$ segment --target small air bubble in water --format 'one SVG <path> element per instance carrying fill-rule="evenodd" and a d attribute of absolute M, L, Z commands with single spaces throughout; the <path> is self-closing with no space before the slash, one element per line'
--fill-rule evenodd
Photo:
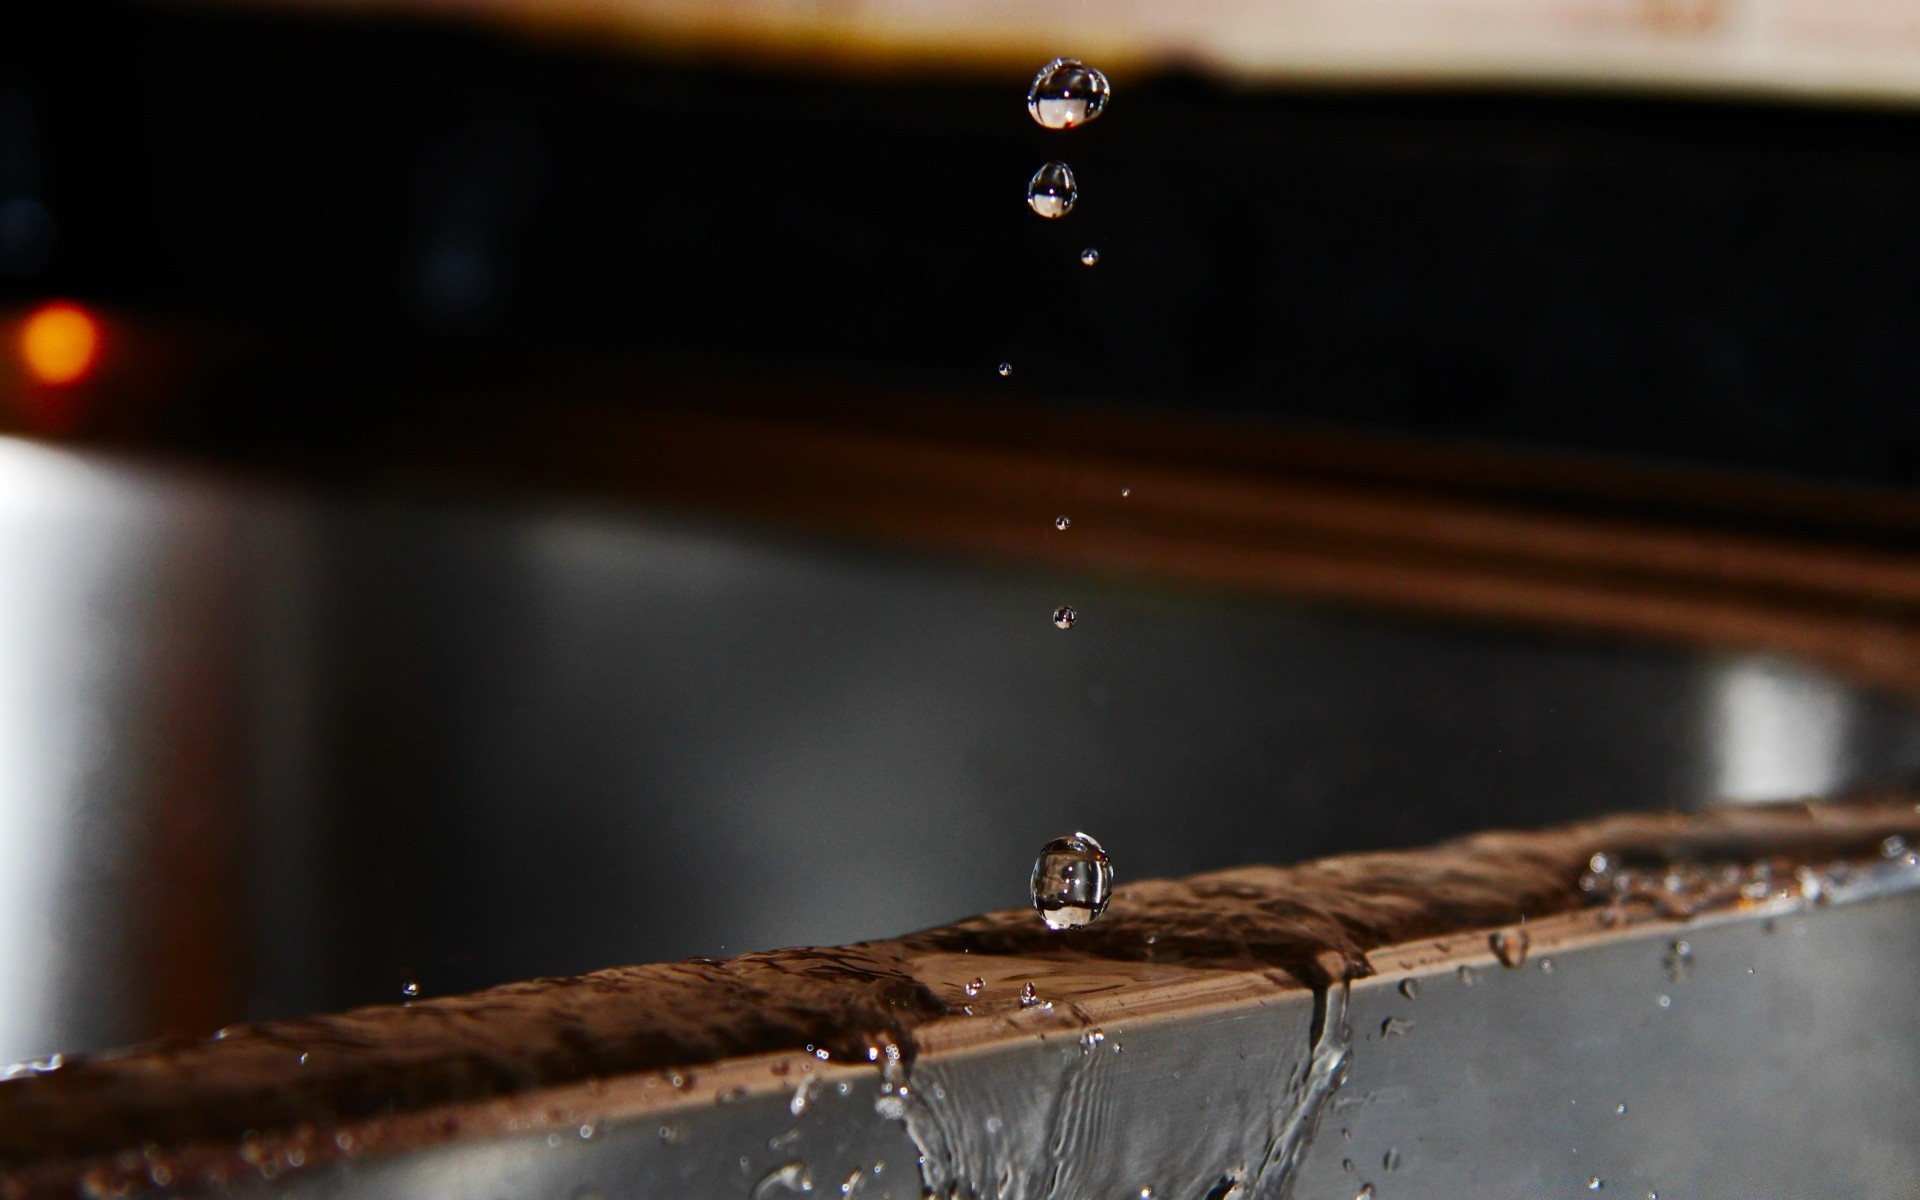
<path fill-rule="evenodd" d="M 1031 178 L 1027 191 L 1027 201 L 1032 211 L 1043 218 L 1056 219 L 1063 217 L 1073 209 L 1078 197 L 1077 183 L 1070 168 L 1064 162 L 1054 161 L 1042 166 Z"/>
<path fill-rule="evenodd" d="M 1070 526 L 1071 522 L 1069 517 L 1063 515 L 1055 517 L 1054 526 L 1058 531 L 1066 531 Z"/>
<path fill-rule="evenodd" d="M 1062 930 L 1090 923 L 1102 914 L 1108 904 L 1112 883 L 1112 863 L 1097 840 L 1083 832 L 1049 841 L 1036 859 L 1030 879 L 1031 901 L 1050 929 Z M 1064 610 L 1068 616 L 1064 627 L 1072 622 L 1071 610 Z"/>
<path fill-rule="evenodd" d="M 1053 622 L 1059 629 L 1066 630 L 1071 628 L 1077 620 L 1077 613 L 1070 605 L 1062 605 L 1055 610 L 1052 617 Z"/>
<path fill-rule="evenodd" d="M 1080 260 L 1083 265 L 1089 267 L 1095 266 L 1099 262 L 1100 254 L 1096 248 L 1089 247 L 1083 250 L 1080 255 Z"/>
<path fill-rule="evenodd" d="M 1110 96 L 1110 84 L 1104 73 L 1075 59 L 1056 58 L 1040 69 L 1028 94 L 1028 110 L 1034 121 L 1048 129 L 1062 130 L 1085 124 L 1100 116 Z"/>
<path fill-rule="evenodd" d="M 402 985 L 401 990 L 403 996 L 409 998 L 414 998 L 419 996 L 420 992 L 420 985 L 414 981 L 407 981 Z"/>

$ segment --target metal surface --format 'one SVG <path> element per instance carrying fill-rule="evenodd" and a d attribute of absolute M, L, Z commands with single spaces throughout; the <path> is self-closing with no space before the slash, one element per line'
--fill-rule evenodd
<path fill-rule="evenodd" d="M 1034 848 L 1076 826 L 1098 833 L 1124 879 L 1426 841 L 1480 827 L 1535 824 L 1618 808 L 1828 792 L 1907 777 L 1920 760 L 1920 725 L 1909 706 L 1782 660 L 1701 655 L 1404 621 L 1214 594 L 1130 589 L 1062 573 L 999 571 L 649 514 L 544 503 L 513 508 L 331 498 L 247 486 L 0 440 L 0 812 L 14 864 L 0 879 L 0 1061 L 95 1049 L 167 1032 L 396 998 L 410 979 L 432 994 L 622 963 L 883 936 L 1020 900 Z M 1063 600 L 1082 614 L 1069 634 L 1047 619 Z"/>
<path fill-rule="evenodd" d="M 1903 1197 L 1920 1185 L 1920 1010 L 1902 1000 L 1920 981 L 1920 895 L 1914 870 L 1893 868 L 1827 907 L 1758 906 L 1696 920 L 1606 929 L 1588 912 L 1536 925 L 1533 956 L 1504 968 L 1482 934 L 1376 952 L 1380 974 L 1352 986 L 1345 1083 L 1312 1113 L 1298 1107 L 1317 1015 L 1313 992 L 1254 978 L 1152 998 L 1148 988 L 1089 1002 L 1069 1023 L 1038 1012 L 1009 1022 L 952 1020 L 937 1028 L 904 1082 L 919 1097 L 903 1105 L 877 1069 L 819 1068 L 819 1083 L 797 1091 L 802 1055 L 725 1064 L 683 1095 L 668 1087 L 628 1100 L 624 1116 L 556 1134 L 547 1128 L 326 1170 L 254 1189 L 257 1196 L 436 1199 L 484 1194 L 558 1200 L 818 1194 L 919 1197 L 918 1158 L 972 1138 L 954 1195 L 1002 1197 L 1149 1196 L 1198 1200 L 1237 1180 L 1244 1196 L 1416 1197 L 1613 1195 L 1711 1198 L 1761 1195 Z M 1290 1120 L 1314 1129 L 1295 1174 L 1259 1172 L 1256 1158 Z M 949 1126 L 928 1137 L 929 1112 Z M 1004 1026 L 982 1040 L 968 1026 Z"/>

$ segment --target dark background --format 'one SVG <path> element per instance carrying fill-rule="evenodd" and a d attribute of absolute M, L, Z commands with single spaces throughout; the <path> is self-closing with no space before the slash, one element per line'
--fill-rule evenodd
<path fill-rule="evenodd" d="M 336 18 L 307 12 L 88 2 L 31 5 L 7 18 L 0 41 L 0 197 L 28 197 L 45 212 L 0 242 L 10 296 L 73 295 L 197 332 L 216 346 L 195 389 L 148 432 L 171 443 L 336 465 L 398 426 L 448 419 L 442 398 L 468 378 L 560 378 L 579 364 L 711 364 L 817 378 L 987 388 L 1038 399 L 1118 401 L 1554 445 L 1895 482 L 1915 474 L 1920 172 L 1915 119 L 1904 113 L 1600 95 L 1240 91 L 1176 74 L 1120 78 L 1104 119 L 1070 135 L 1043 132 L 1023 112 L 1024 71 L 960 80 L 938 66 L 851 80 L 776 66 L 730 67 L 564 41 L 519 40 L 462 24 Z M 1043 224 L 1021 205 L 1024 180 L 1051 156 L 1073 162 L 1084 197 L 1068 220 Z"/>

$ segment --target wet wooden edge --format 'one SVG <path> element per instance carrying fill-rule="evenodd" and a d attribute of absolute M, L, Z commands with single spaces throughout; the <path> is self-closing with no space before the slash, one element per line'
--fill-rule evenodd
<path fill-rule="evenodd" d="M 1115 1030 L 1303 996 L 1314 973 L 1332 981 L 1347 967 L 1397 978 L 1466 966 L 1498 970 L 1490 934 L 1523 928 L 1534 958 L 1644 929 L 1684 928 L 1688 921 L 1642 909 L 1596 910 L 1581 903 L 1575 878 L 1588 855 L 1602 851 L 1636 861 L 1730 862 L 1764 858 L 1780 862 L 1883 861 L 1880 840 L 1893 835 L 1920 840 L 1920 812 L 1908 796 L 1859 803 L 1622 816 L 1532 833 L 1488 833 L 1425 850 L 1349 856 L 1288 868 L 1248 868 L 1132 885 L 1113 902 L 1105 942 L 1046 934 L 1030 912 L 999 912 L 890 943 L 832 952 L 900 963 L 942 1009 L 893 1031 L 855 1030 L 879 1059 L 888 1043 L 945 1059 L 1103 1026 Z M 544 1132 L 573 1137 L 602 1125 L 791 1091 L 803 1080 L 875 1079 L 879 1068 L 844 1049 L 825 1062 L 805 1048 L 788 1046 L 738 1056 L 681 1061 L 379 1114 L 308 1120 L 161 1145 L 133 1137 L 116 1150 L 67 1153 L 52 1145 L 0 1172 L 0 1195 L 12 1198 L 220 1187 L 440 1146 Z M 577 992 L 597 986 L 591 977 L 347 1014 L 338 1020 L 384 1014 L 386 1019 L 362 1026 L 358 1049 L 368 1073 L 396 1070 L 387 1057 L 434 1004 L 489 1002 L 505 1027 L 538 1031 Z M 213 1084 L 231 1039 L 95 1059 L 122 1088 L 154 1088 L 168 1104 L 191 1106 Z M 1207 896 L 1224 893 L 1277 909 L 1284 917 L 1242 962 L 1223 961 Z M 100 1103 L 84 1090 L 60 1092 L 60 1076 L 85 1079 L 85 1061 L 44 1076 L 0 1083 L 0 1129 L 41 1102 L 71 1104 L 82 1119 Z M 1797 904 L 1772 896 L 1690 918 L 1705 922 L 1786 912 Z M 1133 958 L 1139 932 L 1178 942 L 1173 962 Z M 636 1024 L 650 1019 L 644 991 L 620 997 Z M 190 1060 L 201 1083 L 183 1087 L 171 1073 Z M 1030 981 L 1046 1005 L 1021 1006 L 1020 988 Z M 1201 903 L 1199 922 L 1179 907 L 1180 898 Z M 846 1045 L 845 1030 L 822 1029 L 817 1036 Z M 995 946 L 1038 946 L 1033 954 L 994 952 Z M 725 992 L 712 996 L 716 1023 Z"/>

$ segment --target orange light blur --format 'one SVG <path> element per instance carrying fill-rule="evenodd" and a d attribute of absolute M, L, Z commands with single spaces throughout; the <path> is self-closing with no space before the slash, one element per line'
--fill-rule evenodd
<path fill-rule="evenodd" d="M 40 383 L 52 386 L 72 385 L 85 379 L 93 370 L 99 360 L 102 338 L 100 321 L 87 310 L 71 303 L 55 302 L 41 307 L 26 318 L 19 336 L 19 352 L 29 374 Z"/>

